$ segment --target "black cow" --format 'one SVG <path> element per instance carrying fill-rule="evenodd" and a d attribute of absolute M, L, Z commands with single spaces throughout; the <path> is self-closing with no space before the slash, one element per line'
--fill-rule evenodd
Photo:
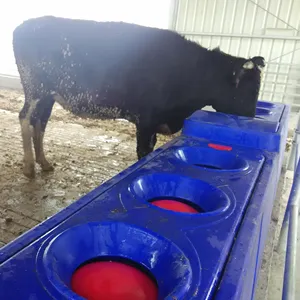
<path fill-rule="evenodd" d="M 34 177 L 34 161 L 32 147 L 32 138 L 37 161 L 45 171 L 53 169 L 45 157 L 43 149 L 43 137 L 48 119 L 55 101 L 74 114 L 79 116 L 100 119 L 125 118 L 136 125 L 137 153 L 139 159 L 151 152 L 155 146 L 157 133 L 170 134 L 177 132 L 182 128 L 184 119 L 197 110 L 209 105 L 218 111 L 228 113 L 254 117 L 260 85 L 260 68 L 265 65 L 262 56 L 249 59 L 231 56 L 222 52 L 218 49 L 208 50 L 172 31 L 146 27 L 120 22 L 99 22 L 83 20 L 76 20 L 47 16 L 26 21 L 15 29 L 13 35 L 13 44 L 15 57 L 25 95 L 25 104 L 19 115 L 22 133 L 24 152 L 24 174 L 29 177 Z M 31 135 L 30 126 L 34 127 Z"/>

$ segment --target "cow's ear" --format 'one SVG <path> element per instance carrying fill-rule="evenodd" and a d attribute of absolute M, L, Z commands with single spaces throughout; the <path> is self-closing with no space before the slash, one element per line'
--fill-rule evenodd
<path fill-rule="evenodd" d="M 254 69 L 255 65 L 253 61 L 251 60 L 249 60 L 245 62 L 242 67 L 243 70 L 250 70 Z"/>
<path fill-rule="evenodd" d="M 264 57 L 258 56 L 256 56 L 252 58 L 251 61 L 257 66 L 261 68 L 264 68 L 265 66 L 265 61 Z"/>
<path fill-rule="evenodd" d="M 251 61 L 253 61 L 253 62 L 261 72 L 265 66 L 265 61 L 263 57 L 259 56 L 256 56 L 252 58 Z"/>
<path fill-rule="evenodd" d="M 238 64 L 238 65 L 235 69 L 233 73 L 233 82 L 235 85 L 237 89 L 238 86 L 240 81 L 244 75 L 246 71 L 253 69 L 255 66 L 255 64 L 250 59 L 240 64 Z"/>
<path fill-rule="evenodd" d="M 265 62 L 263 57 L 257 56 L 247 60 L 241 65 L 233 72 L 234 82 L 234 83 L 237 88 L 239 84 L 246 72 L 256 69 L 263 70 L 261 69 L 265 66 Z"/>

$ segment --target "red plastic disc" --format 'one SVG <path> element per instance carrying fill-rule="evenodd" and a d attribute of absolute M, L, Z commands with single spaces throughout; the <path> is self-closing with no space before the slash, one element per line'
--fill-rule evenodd
<path fill-rule="evenodd" d="M 157 300 L 158 294 L 158 289 L 154 282 L 143 272 L 131 266 L 117 262 L 110 262 L 95 262 L 87 264 L 80 268 L 73 274 L 71 282 L 71 288 L 75 293 L 88 300 Z"/>
<path fill-rule="evenodd" d="M 198 213 L 198 211 L 192 207 L 186 204 L 179 201 L 173 200 L 157 200 L 150 203 L 152 204 L 159 207 L 164 209 L 178 212 L 191 213 Z"/>

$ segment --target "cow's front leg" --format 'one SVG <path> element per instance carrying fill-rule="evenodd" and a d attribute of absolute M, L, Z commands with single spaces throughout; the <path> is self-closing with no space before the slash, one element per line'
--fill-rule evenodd
<path fill-rule="evenodd" d="M 152 152 L 154 148 L 157 141 L 156 133 L 153 129 L 153 128 L 145 126 L 137 125 L 136 128 L 137 148 L 137 153 L 138 159 L 140 159 Z"/>
<path fill-rule="evenodd" d="M 24 156 L 24 161 L 23 172 L 25 176 L 29 178 L 33 178 L 35 176 L 35 172 L 34 159 L 32 148 L 32 138 L 31 127 L 30 129 L 31 124 L 30 124 L 33 112 L 35 111 L 38 100 L 39 99 L 34 99 L 31 97 L 25 96 L 25 102 L 23 107 L 19 114 L 19 119 L 21 127 L 21 131 L 23 144 Z"/>

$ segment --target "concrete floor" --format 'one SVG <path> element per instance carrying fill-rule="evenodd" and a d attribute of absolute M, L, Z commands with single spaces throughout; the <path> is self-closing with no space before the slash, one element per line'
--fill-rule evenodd
<path fill-rule="evenodd" d="M 268 299 L 275 299 L 273 300 L 281 299 L 282 291 L 282 287 L 284 270 L 285 254 L 286 254 L 285 249 L 279 251 L 279 253 L 275 251 L 274 254 L 272 266 L 271 273 L 270 285 L 268 295 Z M 292 178 L 293 174 L 291 172 L 286 175 L 287 179 L 286 188 L 284 198 L 287 199 L 292 182 Z M 300 272 L 298 271 L 296 277 L 296 289 L 297 297 L 300 297 Z M 297 260 L 297 270 L 300 269 L 300 238 L 298 233 Z M 298 225 L 298 231 L 300 234 L 300 222 Z"/>
<path fill-rule="evenodd" d="M 279 234 L 284 214 L 284 212 L 288 199 L 293 177 L 293 172 L 284 170 L 278 188 L 278 196 L 274 205 L 267 243 L 265 249 L 260 276 L 257 288 L 256 300 L 280 300 L 282 296 L 282 290 L 285 256 L 285 243 L 280 252 L 277 252 L 277 246 Z M 297 276 L 297 294 L 300 295 L 300 272 Z M 298 258 L 297 264 L 299 270 L 300 264 L 300 243 L 298 238 Z M 299 231 L 300 233 L 300 226 Z"/>
<path fill-rule="evenodd" d="M 37 176 L 34 181 L 30 181 L 21 174 L 22 162 L 22 151 L 20 130 L 18 120 L 18 113 L 23 104 L 24 98 L 20 91 L 0 90 L 0 153 L 0 163 L 0 247 L 14 239 L 22 233 L 55 213 L 71 203 L 81 195 L 89 191 L 136 161 L 135 150 L 136 145 L 135 136 L 135 128 L 130 123 L 122 121 L 106 121 L 84 120 L 74 117 L 56 105 L 47 129 L 45 138 L 46 150 L 49 160 L 55 164 L 55 172 L 47 175 L 41 173 L 37 167 Z M 274 207 L 268 242 L 266 246 L 256 297 L 257 300 L 274 300 L 281 299 L 283 271 L 285 254 L 274 251 L 284 210 L 288 197 L 292 180 L 292 172 L 283 172 L 278 190 L 278 196 Z M 158 146 L 166 142 L 169 138 L 160 137 Z M 290 128 L 294 128 L 296 118 L 291 116 Z M 298 294 L 300 296 L 300 273 L 297 280 Z M 300 243 L 299 241 L 298 264 L 300 270 Z M 291 129 L 289 143 L 293 133 Z"/>
<path fill-rule="evenodd" d="M 274 254 L 271 272 L 270 289 L 269 287 L 268 299 L 275 299 L 273 300 L 281 299 L 284 269 L 284 265 L 286 252 L 285 253 L 285 247 L 278 252 L 275 251 Z M 283 192 L 281 198 L 281 204 L 285 209 L 285 203 L 287 202 L 290 192 L 292 186 L 292 182 L 294 173 L 291 171 L 287 171 L 285 174 L 285 182 Z M 297 269 L 296 280 L 296 295 L 297 293 L 296 299 L 300 298 L 300 270 L 300 253 L 300 219 L 298 222 L 297 257 L 297 264 L 296 271 Z M 294 114 L 292 114 L 290 120 L 290 128 L 295 128 L 297 121 L 297 116 Z M 279 225 L 281 220 L 283 217 L 283 209 L 282 209 L 279 216 Z M 276 237 L 278 237 L 278 231 Z"/>
<path fill-rule="evenodd" d="M 282 289 L 284 269 L 285 255 L 285 248 L 278 252 L 274 251 L 273 260 L 271 270 L 271 275 L 269 288 L 268 293 L 268 299 L 277 300 L 281 299 L 282 293 Z M 289 171 L 286 175 L 286 184 L 283 197 L 284 202 L 288 197 L 290 189 L 292 182 L 293 173 Z M 296 299 L 300 298 L 300 272 L 297 272 L 296 281 L 296 291 L 297 295 Z M 300 270 L 300 239 L 298 233 L 297 262 L 297 270 Z M 298 231 L 300 234 L 300 222 L 298 225 Z M 282 217 L 282 213 L 281 215 L 280 217 Z"/>
<path fill-rule="evenodd" d="M 76 200 L 81 196 L 128 167 L 136 161 L 136 149 L 135 127 L 128 122 L 122 120 L 118 121 L 109 121 L 87 120 L 77 118 L 67 112 L 57 105 L 55 106 L 45 134 L 45 152 L 50 162 L 54 164 L 55 172 L 49 174 L 40 172 L 40 168 L 36 167 L 37 174 L 35 180 L 28 180 L 22 173 L 22 159 L 23 152 L 21 142 L 20 126 L 18 120 L 18 113 L 23 105 L 24 98 L 21 92 L 16 91 L 0 90 L 0 154 L 0 217 L 0 245 L 6 244 L 18 236 Z M 165 143 L 170 138 L 159 137 L 158 146 Z"/>

